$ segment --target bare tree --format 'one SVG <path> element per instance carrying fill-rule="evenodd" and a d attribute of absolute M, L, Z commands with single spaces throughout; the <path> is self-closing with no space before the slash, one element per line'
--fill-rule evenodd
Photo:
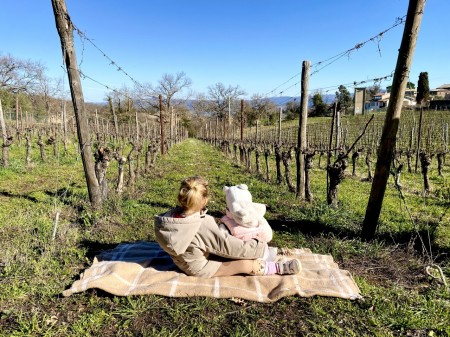
<path fill-rule="evenodd" d="M 183 72 L 180 72 L 174 75 L 165 73 L 159 81 L 158 85 L 155 89 L 155 93 L 162 95 L 163 103 L 166 107 L 166 111 L 169 111 L 172 103 L 172 99 L 173 99 L 175 95 L 186 89 L 190 87 L 192 83 L 191 79 Z"/>
<path fill-rule="evenodd" d="M 39 78 L 45 69 L 43 65 L 38 62 L 34 62 L 29 60 L 24 60 L 7 55 L 0 56 L 0 89 L 6 89 L 9 91 L 14 93 L 23 92 L 33 93 Z"/>
<path fill-rule="evenodd" d="M 208 97 L 210 101 L 210 107 L 212 112 L 220 119 L 224 118 L 227 114 L 230 101 L 236 100 L 241 96 L 246 94 L 244 90 L 240 89 L 238 85 L 234 87 L 230 85 L 227 87 L 220 82 L 208 87 Z"/>
<path fill-rule="evenodd" d="M 128 117 L 133 115 L 133 111 L 135 107 L 135 103 L 136 97 L 134 97 L 134 91 L 126 86 L 122 86 L 122 88 L 113 91 L 109 96 L 113 97 L 113 99 L 117 105 L 118 111 L 120 113 L 122 113 L 128 116 Z"/>
<path fill-rule="evenodd" d="M 203 94 L 197 94 L 192 104 L 192 107 L 194 111 L 196 117 L 202 117 L 206 115 L 210 112 L 210 103 L 207 99 L 207 97 Z"/>
<path fill-rule="evenodd" d="M 366 88 L 366 91 L 368 99 L 371 99 L 379 93 L 381 88 L 379 84 L 377 83 L 375 83 L 375 84 L 371 86 Z"/>
<path fill-rule="evenodd" d="M 174 97 L 181 92 L 191 86 L 192 82 L 190 78 L 183 72 L 180 72 L 174 75 L 165 73 L 159 81 L 157 86 L 155 87 L 148 83 L 136 83 L 134 93 L 135 106 L 147 113 L 157 115 L 160 111 L 163 106 L 162 115 L 163 120 L 162 125 L 168 120 L 165 115 L 166 113 L 173 112 L 171 108 L 174 104 Z M 185 101 L 180 101 L 178 105 L 185 105 Z M 159 99 L 160 94 L 161 95 L 161 108 Z"/>
<path fill-rule="evenodd" d="M 207 136 L 206 132 L 207 130 L 207 122 L 210 116 L 211 112 L 210 107 L 210 103 L 207 98 L 203 93 L 201 93 L 196 95 L 194 100 L 192 101 L 192 105 L 193 113 L 191 113 L 189 122 L 185 123 L 187 127 L 190 134 L 194 135 L 198 135 L 198 134 L 202 128 L 206 128 L 204 136 Z M 185 117 L 190 117 L 187 113 Z"/>
<path fill-rule="evenodd" d="M 136 83 L 132 94 L 133 96 L 135 106 L 144 112 L 156 115 L 159 111 L 159 106 L 158 95 L 152 85 L 148 83 Z"/>
<path fill-rule="evenodd" d="M 254 94 L 251 99 L 250 106 L 251 104 L 251 113 L 249 117 L 249 122 L 253 124 L 254 121 L 260 121 L 264 119 L 264 118 L 269 119 L 270 114 L 274 112 L 276 108 L 275 104 L 266 97 L 260 94 Z"/>
<path fill-rule="evenodd" d="M 8 55 L 0 56 L 0 89 L 5 90 L 11 97 L 15 96 L 11 101 L 5 99 L 5 95 L 3 95 L 5 105 L 10 107 L 15 100 L 16 111 L 19 111 L 18 103 L 25 111 L 31 102 L 36 110 L 48 111 L 52 100 L 52 95 L 56 94 L 53 83 L 49 78 L 45 76 L 45 68 L 41 63 L 28 60 L 24 60 Z M 40 103 L 45 102 L 44 105 Z"/>
<path fill-rule="evenodd" d="M 32 102 L 36 109 L 43 111 L 47 117 L 49 122 L 57 122 L 56 114 L 52 119 L 52 110 L 56 110 L 60 105 L 55 98 L 61 95 L 62 91 L 62 79 L 57 80 L 49 78 L 45 73 L 45 68 L 40 68 L 42 69 L 37 69 L 36 77 L 36 81 L 32 88 L 34 94 L 30 96 Z"/>
<path fill-rule="evenodd" d="M 225 85 L 220 82 L 208 87 L 208 96 L 210 103 L 210 109 L 213 114 L 220 120 L 224 122 L 223 133 L 223 137 L 226 138 L 227 136 L 228 126 L 231 116 L 231 111 L 238 111 L 238 107 L 234 105 L 238 103 L 237 99 L 242 95 L 245 95 L 245 91 L 239 88 L 239 86 L 231 86 L 225 87 Z"/>

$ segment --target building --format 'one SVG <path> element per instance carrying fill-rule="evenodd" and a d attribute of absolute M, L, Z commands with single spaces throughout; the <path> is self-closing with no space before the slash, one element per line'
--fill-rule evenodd
<path fill-rule="evenodd" d="M 365 110 L 368 111 L 379 110 L 388 106 L 390 97 L 390 93 L 378 93 L 373 96 L 371 100 L 365 102 Z M 403 107 L 411 107 L 416 105 L 416 101 L 415 99 L 417 92 L 411 89 L 406 89 L 403 101 Z"/>
<path fill-rule="evenodd" d="M 373 96 L 371 100 L 365 102 L 366 110 L 370 111 L 382 109 L 382 108 L 387 107 L 389 100 L 390 94 L 388 93 L 382 93 L 380 92 Z"/>
<path fill-rule="evenodd" d="M 430 91 L 430 95 L 432 100 L 443 100 L 450 99 L 450 84 L 445 84 L 440 86 L 435 89 L 431 89 Z"/>
<path fill-rule="evenodd" d="M 354 110 L 353 114 L 356 115 L 365 113 L 366 90 L 366 88 L 365 87 L 363 88 L 355 88 L 354 99 Z"/>
<path fill-rule="evenodd" d="M 440 86 L 436 89 L 441 89 L 450 90 L 450 84 L 445 84 Z"/>
<path fill-rule="evenodd" d="M 376 111 L 387 107 L 389 103 L 390 93 L 384 92 L 380 92 L 373 96 L 370 100 L 366 100 L 366 88 L 355 88 L 355 93 L 354 98 L 355 102 L 354 106 L 355 106 L 354 114 L 363 114 L 368 111 Z M 450 94 L 450 84 L 444 84 L 434 89 L 430 89 L 430 109 L 432 107 L 447 109 L 449 108 Z M 412 107 L 416 106 L 416 99 L 417 93 L 416 89 L 406 88 L 403 103 L 403 107 Z M 439 103 L 436 101 L 444 101 Z"/>

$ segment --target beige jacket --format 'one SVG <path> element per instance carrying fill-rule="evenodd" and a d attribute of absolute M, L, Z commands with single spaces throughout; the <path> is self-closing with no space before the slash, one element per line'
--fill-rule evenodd
<path fill-rule="evenodd" d="M 267 243 L 255 240 L 243 241 L 231 235 L 220 230 L 213 217 L 203 212 L 199 212 L 184 218 L 173 218 L 173 214 L 182 212 L 178 207 L 155 217 L 155 230 L 156 240 L 165 251 L 170 254 L 175 264 L 188 275 L 208 278 L 213 276 L 222 264 L 223 258 L 235 260 L 238 259 L 254 259 L 261 258 L 264 254 L 267 247 Z"/>

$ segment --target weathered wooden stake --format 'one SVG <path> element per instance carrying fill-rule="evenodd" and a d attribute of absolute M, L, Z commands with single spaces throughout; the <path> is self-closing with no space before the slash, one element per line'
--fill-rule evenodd
<path fill-rule="evenodd" d="M 280 107 L 278 123 L 278 144 L 281 144 L 281 129 L 282 113 L 282 107 Z"/>
<path fill-rule="evenodd" d="M 66 101 L 64 100 L 62 108 L 63 129 L 63 139 L 64 151 L 67 152 L 68 150 L 67 145 L 68 141 L 67 136 L 67 114 L 66 105 Z M 98 126 L 97 124 L 97 128 L 98 130 Z M 98 124 L 98 121 L 97 122 Z"/>
<path fill-rule="evenodd" d="M 91 204 L 94 208 L 99 208 L 102 203 L 101 194 L 97 178 L 96 178 L 89 131 L 89 126 L 84 104 L 84 100 L 80 77 L 73 38 L 73 33 L 74 27 L 70 19 L 64 0 L 52 0 L 52 5 L 56 23 L 56 27 L 60 37 L 64 62 L 66 66 L 75 114 L 77 125 L 78 138 L 88 191 Z"/>
<path fill-rule="evenodd" d="M 405 91 L 408 80 L 414 52 L 426 0 L 410 0 L 401 44 L 399 51 L 396 68 L 393 79 L 390 100 L 387 110 L 379 149 L 374 178 L 362 228 L 362 237 L 366 239 L 372 239 L 375 235 L 390 171 L 396 139 L 401 113 Z"/>
<path fill-rule="evenodd" d="M 164 116 L 163 111 L 162 96 L 160 93 L 159 97 L 159 101 L 160 119 L 160 127 L 161 145 L 161 154 L 163 158 L 165 154 L 165 146 L 164 141 L 165 143 L 164 130 Z"/>
<path fill-rule="evenodd" d="M 7 132 L 4 118 L 1 100 L 0 98 L 0 123 L 2 134 L 3 143 L 2 146 L 2 163 L 3 167 L 8 167 L 9 165 L 8 152 L 8 148 L 11 144 L 12 143 L 12 139 L 10 140 L 7 135 Z"/>
<path fill-rule="evenodd" d="M 416 156 L 415 167 L 415 173 L 417 173 L 419 157 L 420 155 L 421 140 L 422 134 L 422 129 L 423 111 L 423 107 L 420 108 L 419 122 L 417 140 Z"/>
<path fill-rule="evenodd" d="M 297 143 L 296 159 L 297 173 L 296 194 L 297 198 L 304 199 L 305 197 L 305 161 L 303 153 L 306 149 L 307 145 L 307 127 L 308 105 L 309 78 L 310 66 L 310 61 L 303 61 L 302 68 L 301 93 L 300 112 L 299 121 Z"/>
<path fill-rule="evenodd" d="M 55 216 L 54 225 L 52 236 L 52 240 L 54 241 L 56 239 L 57 229 L 59 221 L 60 212 L 58 211 Z"/>
<path fill-rule="evenodd" d="M 241 143 L 243 143 L 244 137 L 244 101 L 245 100 L 241 99 L 241 118 L 240 123 L 241 121 L 240 137 Z"/>

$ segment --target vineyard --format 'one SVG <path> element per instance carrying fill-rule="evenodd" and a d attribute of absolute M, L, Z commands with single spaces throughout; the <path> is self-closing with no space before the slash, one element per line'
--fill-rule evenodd
<path fill-rule="evenodd" d="M 384 113 L 368 116 L 344 116 L 340 118 L 312 118 L 307 131 L 307 147 L 301 151 L 307 163 L 305 170 L 307 178 L 307 202 L 327 200 L 328 204 L 338 209 L 340 201 L 337 194 L 339 183 L 347 178 L 360 182 L 360 186 L 370 186 L 373 180 L 373 173 L 384 120 Z M 415 204 L 422 202 L 426 204 L 433 200 L 444 203 L 449 190 L 445 179 L 449 169 L 445 161 L 448 150 L 448 128 L 450 117 L 445 111 L 426 111 L 405 110 L 399 128 L 399 133 L 394 154 L 392 172 L 392 189 L 408 209 L 407 197 L 412 196 Z M 189 135 L 183 125 L 176 120 L 165 125 L 167 138 L 163 139 L 159 133 L 157 120 L 140 122 L 137 117 L 134 124 L 118 124 L 113 131 L 108 124 L 101 124 L 97 115 L 92 113 L 88 123 L 94 126 L 92 134 L 96 175 L 106 200 L 111 189 L 119 195 L 125 190 L 132 190 L 138 176 L 150 173 L 155 166 L 158 156 L 164 156 L 172 146 L 183 141 Z M 227 138 L 226 124 L 217 124 L 208 131 L 199 130 L 200 139 L 222 151 L 227 158 L 260 180 L 291 192 L 294 196 L 297 190 L 296 173 L 299 169 L 296 159 L 299 155 L 297 140 L 298 127 L 287 122 L 276 126 L 253 129 L 240 129 L 243 141 L 235 136 L 235 129 L 239 127 L 239 119 L 229 124 L 230 134 Z M 75 125 L 59 124 L 48 125 L 26 121 L 25 123 L 6 119 L 5 135 L 15 135 L 4 137 L 3 154 L 4 167 L 19 166 L 23 170 L 38 170 L 41 164 L 50 161 L 66 161 L 69 153 L 77 153 L 79 159 L 80 154 Z M 409 214 L 413 226 L 427 223 L 418 216 Z M 444 207 L 441 215 L 435 214 L 439 220 L 436 224 L 447 222 L 447 211 Z M 315 192 L 322 183 L 313 182 L 320 179 L 326 181 L 326 191 Z M 332 162 L 339 167 L 333 171 Z M 329 186 L 334 184 L 335 188 L 332 192 Z"/>
<path fill-rule="evenodd" d="M 333 144 L 329 152 L 331 118 L 311 119 L 308 144 L 313 154 L 308 165 L 310 180 L 310 201 L 300 200 L 295 193 L 295 156 L 295 126 L 283 125 L 280 144 L 277 138 L 280 130 L 244 130 L 247 141 L 202 137 L 198 140 L 187 137 L 181 125 L 172 131 L 173 138 L 165 138 L 162 156 L 161 139 L 155 132 L 157 125 L 139 123 L 141 130 L 130 124 L 120 125 L 120 135 L 101 127 L 92 135 L 96 166 L 102 167 L 104 191 L 108 193 L 102 208 L 95 211 L 90 205 L 75 130 L 69 126 L 64 134 L 64 126 L 29 125 L 23 134 L 17 133 L 8 148 L 8 167 L 1 169 L 0 196 L 2 203 L 0 239 L 2 243 L 1 272 L 1 335 L 104 336 L 127 335 L 265 335 L 272 335 L 279 332 L 321 335 L 326 331 L 336 335 L 424 335 L 431 331 L 444 337 L 448 332 L 449 299 L 445 284 L 448 277 L 448 253 L 450 248 L 448 164 L 434 160 L 439 153 L 446 153 L 446 133 L 448 120 L 442 112 L 425 111 L 422 118 L 422 148 L 432 159 L 428 168 L 429 191 L 424 190 L 423 163 L 415 170 L 417 136 L 410 138 L 412 128 L 419 128 L 419 112 L 407 112 L 400 128 L 407 137 L 400 139 L 395 166 L 403 164 L 406 169 L 390 178 L 375 242 L 367 243 L 359 239 L 370 186 L 371 163 L 376 160 L 375 148 L 384 116 L 375 116 L 354 148 L 365 160 L 355 159 L 343 172 L 336 205 L 329 205 L 327 198 L 327 156 L 332 163 L 341 152 L 348 150 L 371 117 L 342 117 L 341 122 L 341 144 L 336 146 L 336 133 L 332 137 Z M 60 295 L 91 262 L 95 255 L 122 242 L 153 240 L 153 216 L 173 206 L 179 182 L 184 176 L 201 173 L 211 182 L 212 192 L 209 213 L 220 219 L 226 206 L 221 187 L 246 182 L 249 186 L 256 201 L 268 204 L 267 218 L 275 233 L 272 245 L 309 248 L 315 252 L 332 255 L 342 267 L 350 270 L 364 296 L 364 301 L 350 302 L 329 298 L 286 298 L 272 304 L 258 305 L 243 301 L 215 300 L 206 298 L 174 299 L 155 296 L 119 298 L 95 290 L 65 298 Z M 15 121 L 6 120 L 10 134 L 15 130 Z M 406 149 L 413 153 L 409 172 Z M 426 269 L 438 265 L 443 273 L 443 278 L 438 269 Z M 95 114 L 89 124 L 96 125 Z M 192 314 L 185 315 L 187 307 Z"/>

